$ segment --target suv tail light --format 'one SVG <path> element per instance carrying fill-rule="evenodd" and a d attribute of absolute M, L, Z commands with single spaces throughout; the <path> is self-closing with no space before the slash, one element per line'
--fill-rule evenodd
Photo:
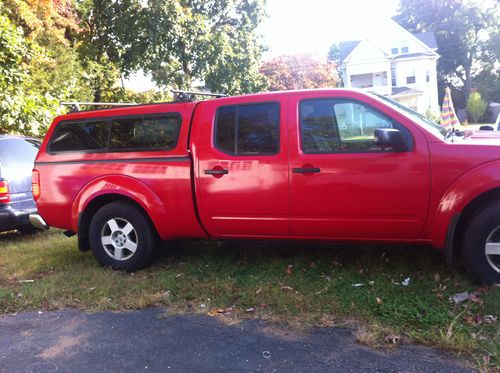
<path fill-rule="evenodd" d="M 9 182 L 0 180 L 0 203 L 5 204 L 10 203 L 10 197 L 8 183 Z"/>
<path fill-rule="evenodd" d="M 41 193 L 40 184 L 40 178 L 39 173 L 35 168 L 32 172 L 32 190 L 33 196 L 35 201 L 39 198 Z"/>

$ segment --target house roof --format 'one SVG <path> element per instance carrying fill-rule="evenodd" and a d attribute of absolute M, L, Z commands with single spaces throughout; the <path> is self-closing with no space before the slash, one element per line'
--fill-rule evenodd
<path fill-rule="evenodd" d="M 437 50 L 438 46 L 433 31 L 428 31 L 416 34 L 411 34 L 416 38 L 425 45 L 432 50 Z M 361 40 L 357 40 L 351 41 L 340 42 L 339 46 L 340 50 L 340 61 L 344 61 L 359 44 L 360 44 Z M 395 57 L 398 58 L 405 58 L 421 56 L 427 55 L 428 56 L 433 55 L 429 53 L 414 53 Z M 402 28 L 399 24 L 397 25 Z"/>
<path fill-rule="evenodd" d="M 404 54 L 398 55 L 392 58 L 395 59 L 400 59 L 417 57 L 424 56 L 435 56 L 435 54 L 427 53 L 407 53 L 409 54 Z"/>
<path fill-rule="evenodd" d="M 419 94 L 424 93 L 420 90 L 418 90 L 408 87 L 393 87 L 392 89 L 391 96 L 404 95 Z"/>
<path fill-rule="evenodd" d="M 340 60 L 343 61 L 356 47 L 360 42 L 360 40 L 355 40 L 357 41 L 349 41 L 341 42 L 339 46 L 340 50 Z"/>
<path fill-rule="evenodd" d="M 434 50 L 439 48 L 438 47 L 434 34 L 431 30 L 426 32 L 418 33 L 413 35 L 425 44 L 430 48 Z"/>

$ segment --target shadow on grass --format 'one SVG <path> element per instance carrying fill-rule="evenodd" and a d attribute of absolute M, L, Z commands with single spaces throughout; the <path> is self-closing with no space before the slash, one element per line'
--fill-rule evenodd
<path fill-rule="evenodd" d="M 416 272 L 420 270 L 443 270 L 450 272 L 457 269 L 447 265 L 441 251 L 425 246 L 397 245 L 338 244 L 330 243 L 251 241 L 245 242 L 229 241 L 182 240 L 163 244 L 152 265 L 173 264 L 177 262 L 188 262 L 199 259 L 224 261 L 235 265 L 264 263 L 272 260 L 289 261 L 308 261 L 312 264 L 318 262 L 327 262 L 361 269 L 375 265 L 390 268 L 394 266 L 401 266 L 401 269 L 411 269 Z M 464 272 L 459 268 L 460 273 Z"/>

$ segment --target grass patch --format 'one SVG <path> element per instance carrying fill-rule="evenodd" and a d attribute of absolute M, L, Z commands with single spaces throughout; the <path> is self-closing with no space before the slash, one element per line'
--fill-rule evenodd
<path fill-rule="evenodd" d="M 82 253 L 77 250 L 75 238 L 68 239 L 56 230 L 28 238 L 15 234 L 0 235 L 0 313 L 12 313 L 29 310 L 48 310 L 71 307 L 92 311 L 142 308 L 152 306 L 166 306 L 169 312 L 200 312 L 218 315 L 231 321 L 252 317 L 273 320 L 301 328 L 312 326 L 348 324 L 357 328 L 356 338 L 362 343 L 379 346 L 408 341 L 449 349 L 476 359 L 477 366 L 494 369 L 499 364 L 500 322 L 494 321 L 500 308 L 500 287 L 478 289 L 461 271 L 450 269 L 433 251 L 422 248 L 373 248 L 321 246 L 305 244 L 285 246 L 271 243 L 245 243 L 234 245 L 203 241 L 172 244 L 161 252 L 150 267 L 136 273 L 119 272 L 99 267 L 90 253 Z M 478 298 L 455 305 L 450 299 L 452 295 L 464 291 L 477 292 Z M 409 277 L 409 286 L 401 285 Z"/>

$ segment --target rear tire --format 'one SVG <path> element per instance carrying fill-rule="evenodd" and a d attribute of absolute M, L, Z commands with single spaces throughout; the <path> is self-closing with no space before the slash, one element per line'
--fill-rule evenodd
<path fill-rule="evenodd" d="M 463 240 L 463 255 L 464 263 L 469 273 L 478 281 L 487 284 L 500 283 L 500 201 L 496 200 L 488 206 L 483 208 L 474 215 L 470 220 L 465 230 Z"/>
<path fill-rule="evenodd" d="M 156 232 L 142 210 L 130 203 L 120 201 L 107 204 L 97 211 L 91 221 L 89 229 L 89 240 L 92 251 L 96 259 L 101 265 L 123 270 L 132 271 L 138 270 L 145 267 L 150 261 L 157 246 L 158 241 Z"/>

